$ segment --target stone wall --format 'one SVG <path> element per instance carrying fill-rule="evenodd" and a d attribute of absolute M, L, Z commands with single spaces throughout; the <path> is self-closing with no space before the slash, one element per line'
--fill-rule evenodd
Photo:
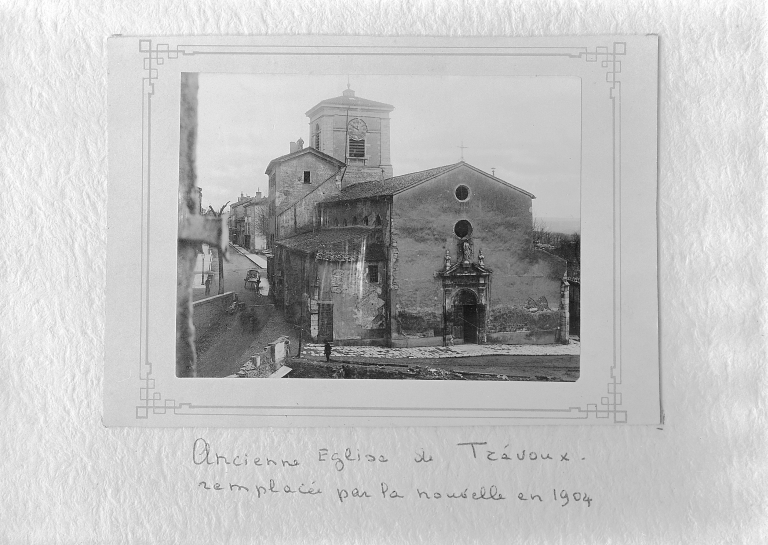
<path fill-rule="evenodd" d="M 387 317 L 386 294 L 387 294 L 385 261 L 368 261 L 361 259 L 353 262 L 342 262 L 324 261 L 318 262 L 319 294 L 319 303 L 332 304 L 333 312 L 333 331 L 334 341 L 359 341 L 363 344 L 382 344 L 386 341 L 387 333 L 386 327 Z M 368 271 L 369 265 L 376 265 L 378 269 L 378 282 L 370 282 Z"/>
<path fill-rule="evenodd" d="M 234 299 L 234 293 L 231 291 L 205 299 L 199 300 L 193 303 L 193 319 L 196 337 L 199 339 L 205 337 L 209 329 L 221 320 L 226 314 L 227 309 L 232 303 Z"/>
<path fill-rule="evenodd" d="M 276 166 L 276 178 L 274 196 L 275 212 L 277 216 L 277 240 L 314 226 L 315 210 L 315 204 L 330 194 L 338 192 L 340 186 L 336 184 L 335 175 L 341 175 L 341 170 L 338 166 L 309 153 L 307 153 L 282 162 Z M 311 183 L 304 184 L 304 171 L 309 171 Z M 313 193 L 309 198 L 304 199 L 309 193 Z M 320 185 L 322 190 L 316 191 Z M 290 206 L 289 210 L 285 209 Z"/>
<path fill-rule="evenodd" d="M 391 169 L 380 167 L 367 167 L 360 165 L 350 165 L 346 171 L 342 183 L 342 187 L 345 187 L 359 183 L 373 181 L 379 181 L 391 177 Z"/>
<path fill-rule="evenodd" d="M 356 115 L 352 112 L 347 116 L 346 110 L 340 110 L 340 114 L 333 116 L 333 129 L 332 133 L 333 153 L 328 153 L 341 161 L 346 162 L 345 157 L 347 150 L 347 144 L 346 140 L 347 136 L 347 122 L 357 118 L 363 120 L 367 127 L 365 153 L 368 158 L 368 164 L 377 166 L 381 164 L 381 119 L 377 117 L 362 115 Z"/>
<path fill-rule="evenodd" d="M 298 233 L 305 232 L 320 225 L 319 210 L 319 203 L 330 196 L 338 194 L 340 186 L 340 179 L 343 173 L 342 168 L 324 182 L 320 182 L 291 206 L 278 215 L 280 238 L 286 238 Z"/>
<path fill-rule="evenodd" d="M 560 314 L 557 306 L 558 302 L 555 302 L 554 309 L 529 309 L 508 305 L 499 305 L 491 308 L 488 321 L 488 329 L 489 333 L 524 331 L 551 330 L 556 329 L 559 325 Z"/>
<path fill-rule="evenodd" d="M 314 283 L 317 273 L 317 266 L 315 260 L 300 252 L 291 251 L 284 247 L 277 245 L 275 257 L 275 269 L 281 272 L 282 276 L 275 279 L 274 288 L 272 292 L 277 305 L 284 308 L 286 320 L 294 324 L 308 327 L 309 321 L 309 313 L 307 309 L 302 307 L 307 304 L 306 298 L 313 294 Z"/>
<path fill-rule="evenodd" d="M 346 202 L 339 202 L 325 203 L 321 204 L 322 228 L 343 227 L 345 223 L 349 226 L 358 225 L 365 225 L 364 219 L 368 219 L 367 226 L 375 226 L 377 215 L 381 220 L 381 227 L 385 236 L 388 236 L 389 212 L 390 208 L 388 196 L 377 199 L 369 199 Z"/>
<path fill-rule="evenodd" d="M 494 333 L 501 332 L 505 326 L 499 321 L 504 309 L 516 309 L 517 316 L 526 316 L 525 323 L 530 325 L 531 317 L 525 314 L 525 306 L 529 299 L 546 298 L 557 312 L 559 301 L 560 280 L 565 270 L 565 260 L 533 250 L 531 235 L 532 220 L 531 197 L 467 166 L 463 165 L 441 176 L 395 196 L 393 203 L 392 241 L 397 247 L 393 252 L 392 277 L 393 290 L 392 307 L 392 337 L 436 336 L 436 316 L 443 317 L 442 279 L 435 274 L 443 268 L 446 249 L 454 264 L 461 256 L 459 249 L 461 239 L 453 232 L 456 221 L 467 220 L 473 226 L 469 238 L 475 263 L 481 250 L 484 256 L 484 265 L 492 270 L 488 318 L 495 326 Z M 469 198 L 461 202 L 454 194 L 459 184 L 469 187 Z"/>
<path fill-rule="evenodd" d="M 320 310 L 324 313 L 323 320 L 332 317 L 333 341 L 345 341 L 349 343 L 382 344 L 386 342 L 387 305 L 386 260 L 371 261 L 364 258 L 352 262 L 316 261 L 313 257 L 278 246 L 275 258 L 282 275 L 275 283 L 273 292 L 277 305 L 284 307 L 286 320 L 307 329 L 314 340 L 320 340 Z M 368 268 L 371 264 L 378 266 L 378 282 L 370 282 Z M 327 328 L 322 331 L 323 338 L 327 335 Z"/>

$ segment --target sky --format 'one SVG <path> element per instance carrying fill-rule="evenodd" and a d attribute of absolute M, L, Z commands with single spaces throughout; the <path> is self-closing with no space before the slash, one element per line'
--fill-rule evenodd
<path fill-rule="evenodd" d="M 273 158 L 289 153 L 289 144 L 300 137 L 309 145 L 309 120 L 304 113 L 320 101 L 341 95 L 349 83 L 358 97 L 391 104 L 391 158 L 395 176 L 458 162 L 462 155 L 465 161 L 512 184 L 534 194 L 534 216 L 556 227 L 562 222 L 577 230 L 580 213 L 581 86 L 579 78 L 560 77 L 454 76 L 212 74 L 203 72 L 199 77 L 197 162 L 198 184 L 203 190 L 203 204 L 217 209 L 228 201 L 235 201 L 241 193 L 253 196 L 257 190 L 266 195 L 268 187 L 265 169 Z"/>

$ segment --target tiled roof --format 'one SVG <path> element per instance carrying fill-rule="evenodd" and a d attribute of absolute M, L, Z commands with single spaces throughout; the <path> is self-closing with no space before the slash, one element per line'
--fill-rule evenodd
<path fill-rule="evenodd" d="M 295 250 L 310 254 L 317 252 L 345 254 L 349 256 L 358 255 L 363 240 L 376 231 L 376 227 L 359 226 L 349 227 L 329 228 L 313 232 L 301 234 L 277 241 L 276 244 Z"/>
<path fill-rule="evenodd" d="M 273 165 L 299 156 L 303 154 L 310 153 L 315 155 L 320 158 L 334 163 L 341 167 L 346 165 L 343 162 L 312 147 L 307 147 L 300 150 L 276 158 L 270 161 L 265 172 L 267 175 L 273 169 Z"/>
<path fill-rule="evenodd" d="M 459 166 L 462 163 L 456 163 L 427 170 L 403 175 L 379 181 L 365 182 L 358 183 L 344 188 L 338 195 L 333 195 L 324 200 L 327 202 L 351 200 L 357 199 L 380 196 L 392 195 L 412 186 L 449 171 Z"/>
<path fill-rule="evenodd" d="M 327 197 L 323 202 L 332 202 L 345 201 L 383 196 L 390 196 L 410 188 L 428 180 L 444 174 L 461 166 L 471 169 L 507 187 L 522 193 L 532 198 L 536 197 L 528 192 L 462 161 L 458 163 L 439 167 L 423 171 L 403 175 L 379 181 L 362 182 L 345 187 L 339 194 Z"/>

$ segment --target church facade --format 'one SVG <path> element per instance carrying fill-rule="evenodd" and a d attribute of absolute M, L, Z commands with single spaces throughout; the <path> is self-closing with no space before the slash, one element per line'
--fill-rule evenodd
<path fill-rule="evenodd" d="M 389 346 L 440 346 L 463 343 L 511 343 L 515 344 L 568 342 L 568 287 L 565 260 L 533 248 L 532 233 L 532 194 L 464 162 L 394 177 L 389 159 L 389 114 L 393 106 L 359 99 L 349 90 L 341 97 L 321 102 L 309 111 L 311 146 L 270 162 L 270 199 L 274 234 L 269 270 L 275 302 L 285 309 L 287 318 L 302 325 L 314 341 Z M 303 158 L 306 162 L 284 177 L 280 169 Z M 366 150 L 363 158 L 349 155 L 355 147 Z M 300 178 L 303 191 L 295 191 Z M 308 169 L 310 184 L 303 183 Z M 346 107 L 353 98 L 356 108 Z"/>

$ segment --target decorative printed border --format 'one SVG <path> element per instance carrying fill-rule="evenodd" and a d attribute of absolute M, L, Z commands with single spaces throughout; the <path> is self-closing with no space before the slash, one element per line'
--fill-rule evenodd
<path fill-rule="evenodd" d="M 156 43 L 151 39 L 140 39 L 139 50 L 143 54 L 142 103 L 142 191 L 140 364 L 139 375 L 141 384 L 135 415 L 136 420 L 146 420 L 151 415 L 175 414 L 180 416 L 223 415 L 248 417 L 283 416 L 328 418 L 326 411 L 355 410 L 364 414 L 344 414 L 344 418 L 371 418 L 370 411 L 388 411 L 386 418 L 414 418 L 413 412 L 419 412 L 418 418 L 445 418 L 445 414 L 429 414 L 452 412 L 459 418 L 588 420 L 592 416 L 598 419 L 613 419 L 613 423 L 628 423 L 627 411 L 622 409 L 621 342 L 621 82 L 618 78 L 621 72 L 620 57 L 626 55 L 626 42 L 613 42 L 612 47 L 598 46 L 592 51 L 587 47 L 439 46 L 372 46 L 350 45 L 306 46 L 265 45 L 253 46 L 208 45 Z M 149 220 L 149 189 L 151 182 L 151 120 L 154 83 L 163 65 L 181 56 L 222 55 L 292 55 L 315 56 L 319 55 L 460 56 L 549 57 L 564 57 L 592 63 L 599 62 L 606 69 L 607 97 L 611 101 L 613 126 L 613 271 L 614 281 L 613 360 L 606 395 L 597 403 L 586 404 L 586 408 L 576 407 L 561 409 L 462 408 L 307 406 L 298 409 L 294 406 L 203 406 L 166 399 L 156 389 L 152 363 L 148 358 L 147 323 L 149 302 L 148 285 L 149 264 L 148 255 L 150 225 Z M 471 412 L 500 413 L 496 416 L 475 416 Z M 271 414 L 255 413 L 267 409 Z"/>

